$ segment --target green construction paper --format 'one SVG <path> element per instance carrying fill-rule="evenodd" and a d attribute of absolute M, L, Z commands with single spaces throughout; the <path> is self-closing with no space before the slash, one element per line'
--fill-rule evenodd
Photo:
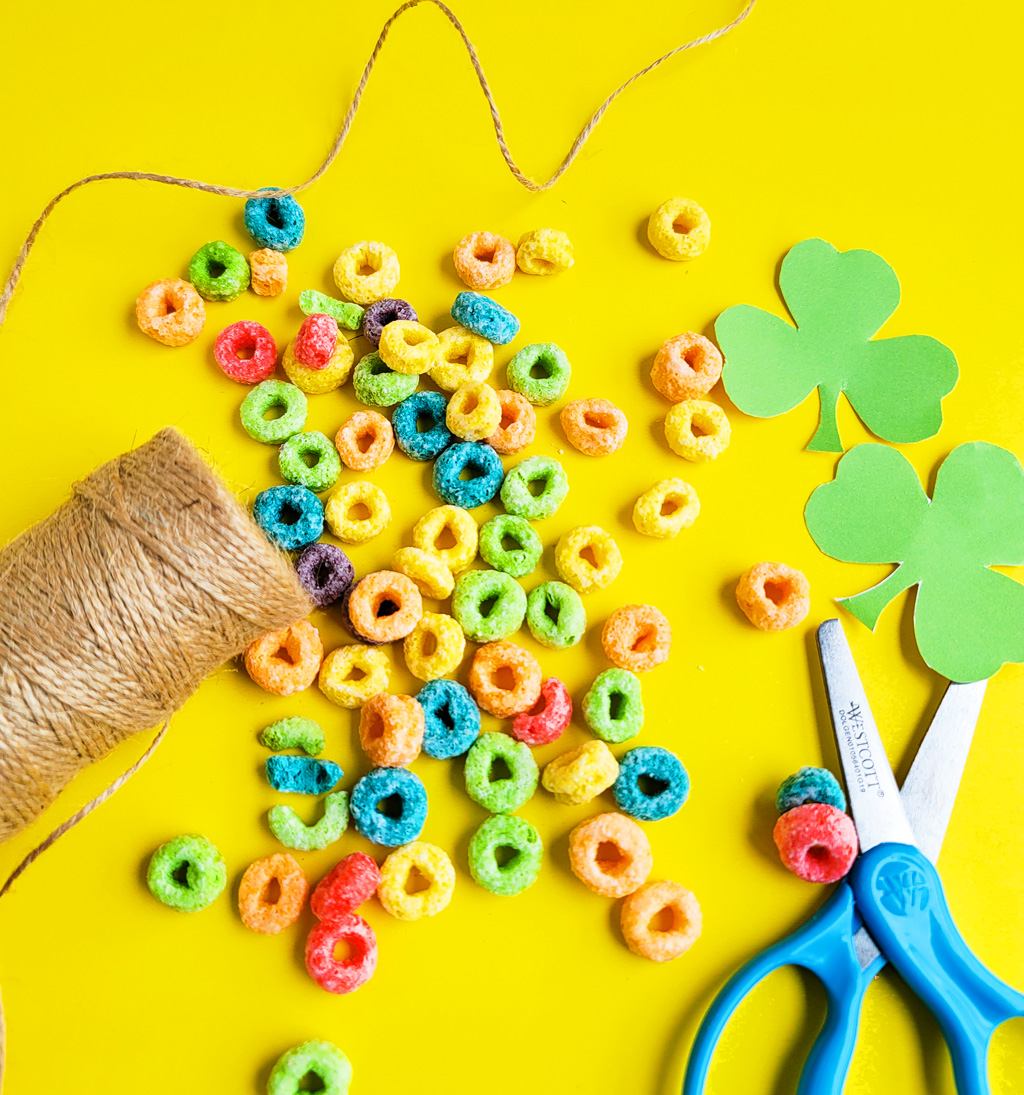
<path fill-rule="evenodd" d="M 746 304 L 729 307 L 719 316 L 714 332 L 725 357 L 723 380 L 728 395 L 742 412 L 758 417 L 771 417 L 791 411 L 817 387 L 820 401 L 819 427 L 806 448 L 817 451 L 842 452 L 835 409 L 840 393 L 844 393 L 861 419 L 874 434 L 891 442 L 912 442 L 936 435 L 942 423 L 941 399 L 952 390 L 959 376 L 954 353 L 934 338 L 917 334 L 876 340 L 871 339 L 897 308 L 901 290 L 894 271 L 878 254 L 864 250 L 838 251 L 822 239 L 809 239 L 795 245 L 783 260 L 779 279 L 782 295 L 796 326 L 773 314 Z"/>
<path fill-rule="evenodd" d="M 987 442 L 971 442 L 956 447 L 940 466 L 930 501 L 911 465 L 898 451 L 879 444 L 858 444 L 839 461 L 834 481 L 821 485 L 810 495 L 804 514 L 808 530 L 820 550 L 844 562 L 899 564 L 883 581 L 864 592 L 838 601 L 873 631 L 881 611 L 902 591 L 918 585 L 913 624 L 918 647 L 925 663 L 942 675 L 960 683 L 988 678 L 1006 662 L 1024 662 L 1024 585 L 989 567 L 1024 564 L 1024 468 L 1011 452 Z"/>

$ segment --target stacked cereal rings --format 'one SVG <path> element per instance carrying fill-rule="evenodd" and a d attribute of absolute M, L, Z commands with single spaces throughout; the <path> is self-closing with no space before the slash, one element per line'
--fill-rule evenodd
<path fill-rule="evenodd" d="M 852 820 L 845 812 L 846 798 L 835 777 L 826 769 L 805 767 L 786 779 L 779 788 L 776 799 L 780 815 L 772 834 L 784 866 L 805 881 L 827 884 L 838 881 L 848 873 L 856 858 L 859 846 L 856 829 Z"/>

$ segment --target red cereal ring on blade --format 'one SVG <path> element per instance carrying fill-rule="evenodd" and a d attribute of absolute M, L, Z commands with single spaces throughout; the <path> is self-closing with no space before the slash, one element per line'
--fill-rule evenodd
<path fill-rule="evenodd" d="M 295 360 L 309 369 L 321 370 L 329 364 L 335 351 L 338 339 L 338 325 L 335 317 L 322 313 L 313 313 L 305 319 L 292 345 L 292 350 Z"/>
<path fill-rule="evenodd" d="M 565 684 L 556 678 L 547 678 L 541 684 L 539 700 L 532 710 L 523 712 L 515 716 L 510 735 L 517 740 L 531 746 L 546 744 L 556 741 L 569 725 L 572 713 L 572 700 Z"/>
<path fill-rule="evenodd" d="M 305 954 L 307 972 L 326 991 L 337 994 L 345 994 L 355 991 L 369 980 L 375 971 L 377 959 L 377 943 L 374 931 L 363 918 L 355 914 L 347 914 L 337 919 L 321 922 L 312 929 L 307 939 Z M 349 957 L 339 960 L 334 957 L 338 943 L 347 943 L 350 950 Z"/>
<path fill-rule="evenodd" d="M 215 342 L 214 353 L 218 365 L 227 376 L 239 383 L 255 385 L 267 379 L 274 373 L 277 362 L 277 346 L 269 331 L 262 325 L 253 321 L 239 321 L 228 326 L 219 333 Z"/>
<path fill-rule="evenodd" d="M 601 637 L 602 646 L 609 659 L 618 667 L 635 673 L 649 671 L 666 660 L 669 655 L 671 644 L 671 627 L 666 617 L 655 606 L 630 604 L 615 610 L 605 623 Z"/>
<path fill-rule="evenodd" d="M 339 861 L 314 889 L 310 902 L 311 911 L 321 920 L 336 920 L 353 912 L 375 893 L 380 881 L 380 870 L 372 857 L 362 852 L 354 852 Z"/>
<path fill-rule="evenodd" d="M 809 803 L 794 808 L 781 815 L 774 828 L 773 837 L 784 865 L 801 879 L 811 882 L 828 884 L 838 881 L 850 871 L 858 852 L 858 839 L 855 826 L 849 815 L 826 803 Z"/>
<path fill-rule="evenodd" d="M 301 914 L 309 889 L 305 874 L 295 859 L 287 853 L 279 853 L 256 860 L 246 870 L 239 885 L 238 904 L 240 916 L 246 927 L 255 932 L 263 934 L 276 934 L 294 923 Z"/>

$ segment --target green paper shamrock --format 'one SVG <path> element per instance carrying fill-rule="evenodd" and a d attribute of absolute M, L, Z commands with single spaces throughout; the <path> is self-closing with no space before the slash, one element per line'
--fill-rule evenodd
<path fill-rule="evenodd" d="M 865 425 L 880 438 L 895 442 L 913 442 L 935 435 L 942 424 L 941 399 L 951 391 L 959 376 L 953 352 L 931 336 L 913 335 L 873 340 L 873 336 L 898 307 L 901 289 L 893 269 L 878 255 L 865 249 L 840 252 L 821 239 L 808 239 L 792 247 L 783 261 L 779 279 L 781 292 L 796 326 L 773 314 L 746 304 L 729 307 L 719 317 L 714 331 L 725 358 L 723 380 L 728 395 L 742 412 L 759 417 L 773 417 L 793 409 L 817 387 L 820 401 L 819 427 L 806 448 L 818 451 L 842 452 L 835 409 L 840 394 L 844 392 Z"/>
<path fill-rule="evenodd" d="M 1004 662 L 1024 662 L 1024 585 L 989 568 L 994 565 L 1024 565 L 1024 469 L 1011 452 L 983 441 L 961 444 L 949 454 L 939 468 L 931 501 L 910 464 L 898 451 L 879 444 L 858 444 L 839 461 L 834 481 L 818 486 L 807 502 L 804 515 L 809 532 L 819 548 L 831 557 L 847 562 L 899 564 L 896 570 L 876 586 L 838 602 L 873 630 L 882 609 L 903 590 L 918 585 L 913 624 L 920 653 L 929 666 L 954 681 L 974 681 L 992 676 Z"/>

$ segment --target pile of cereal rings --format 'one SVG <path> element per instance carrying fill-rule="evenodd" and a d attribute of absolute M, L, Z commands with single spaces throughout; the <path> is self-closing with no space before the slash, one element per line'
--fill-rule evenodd
<path fill-rule="evenodd" d="M 783 781 L 777 792 L 776 803 L 780 816 L 774 828 L 773 837 L 784 866 L 805 881 L 827 884 L 838 881 L 846 875 L 852 867 L 858 852 L 858 838 L 854 822 L 846 812 L 847 803 L 844 792 L 833 774 L 825 768 L 804 767 Z"/>

